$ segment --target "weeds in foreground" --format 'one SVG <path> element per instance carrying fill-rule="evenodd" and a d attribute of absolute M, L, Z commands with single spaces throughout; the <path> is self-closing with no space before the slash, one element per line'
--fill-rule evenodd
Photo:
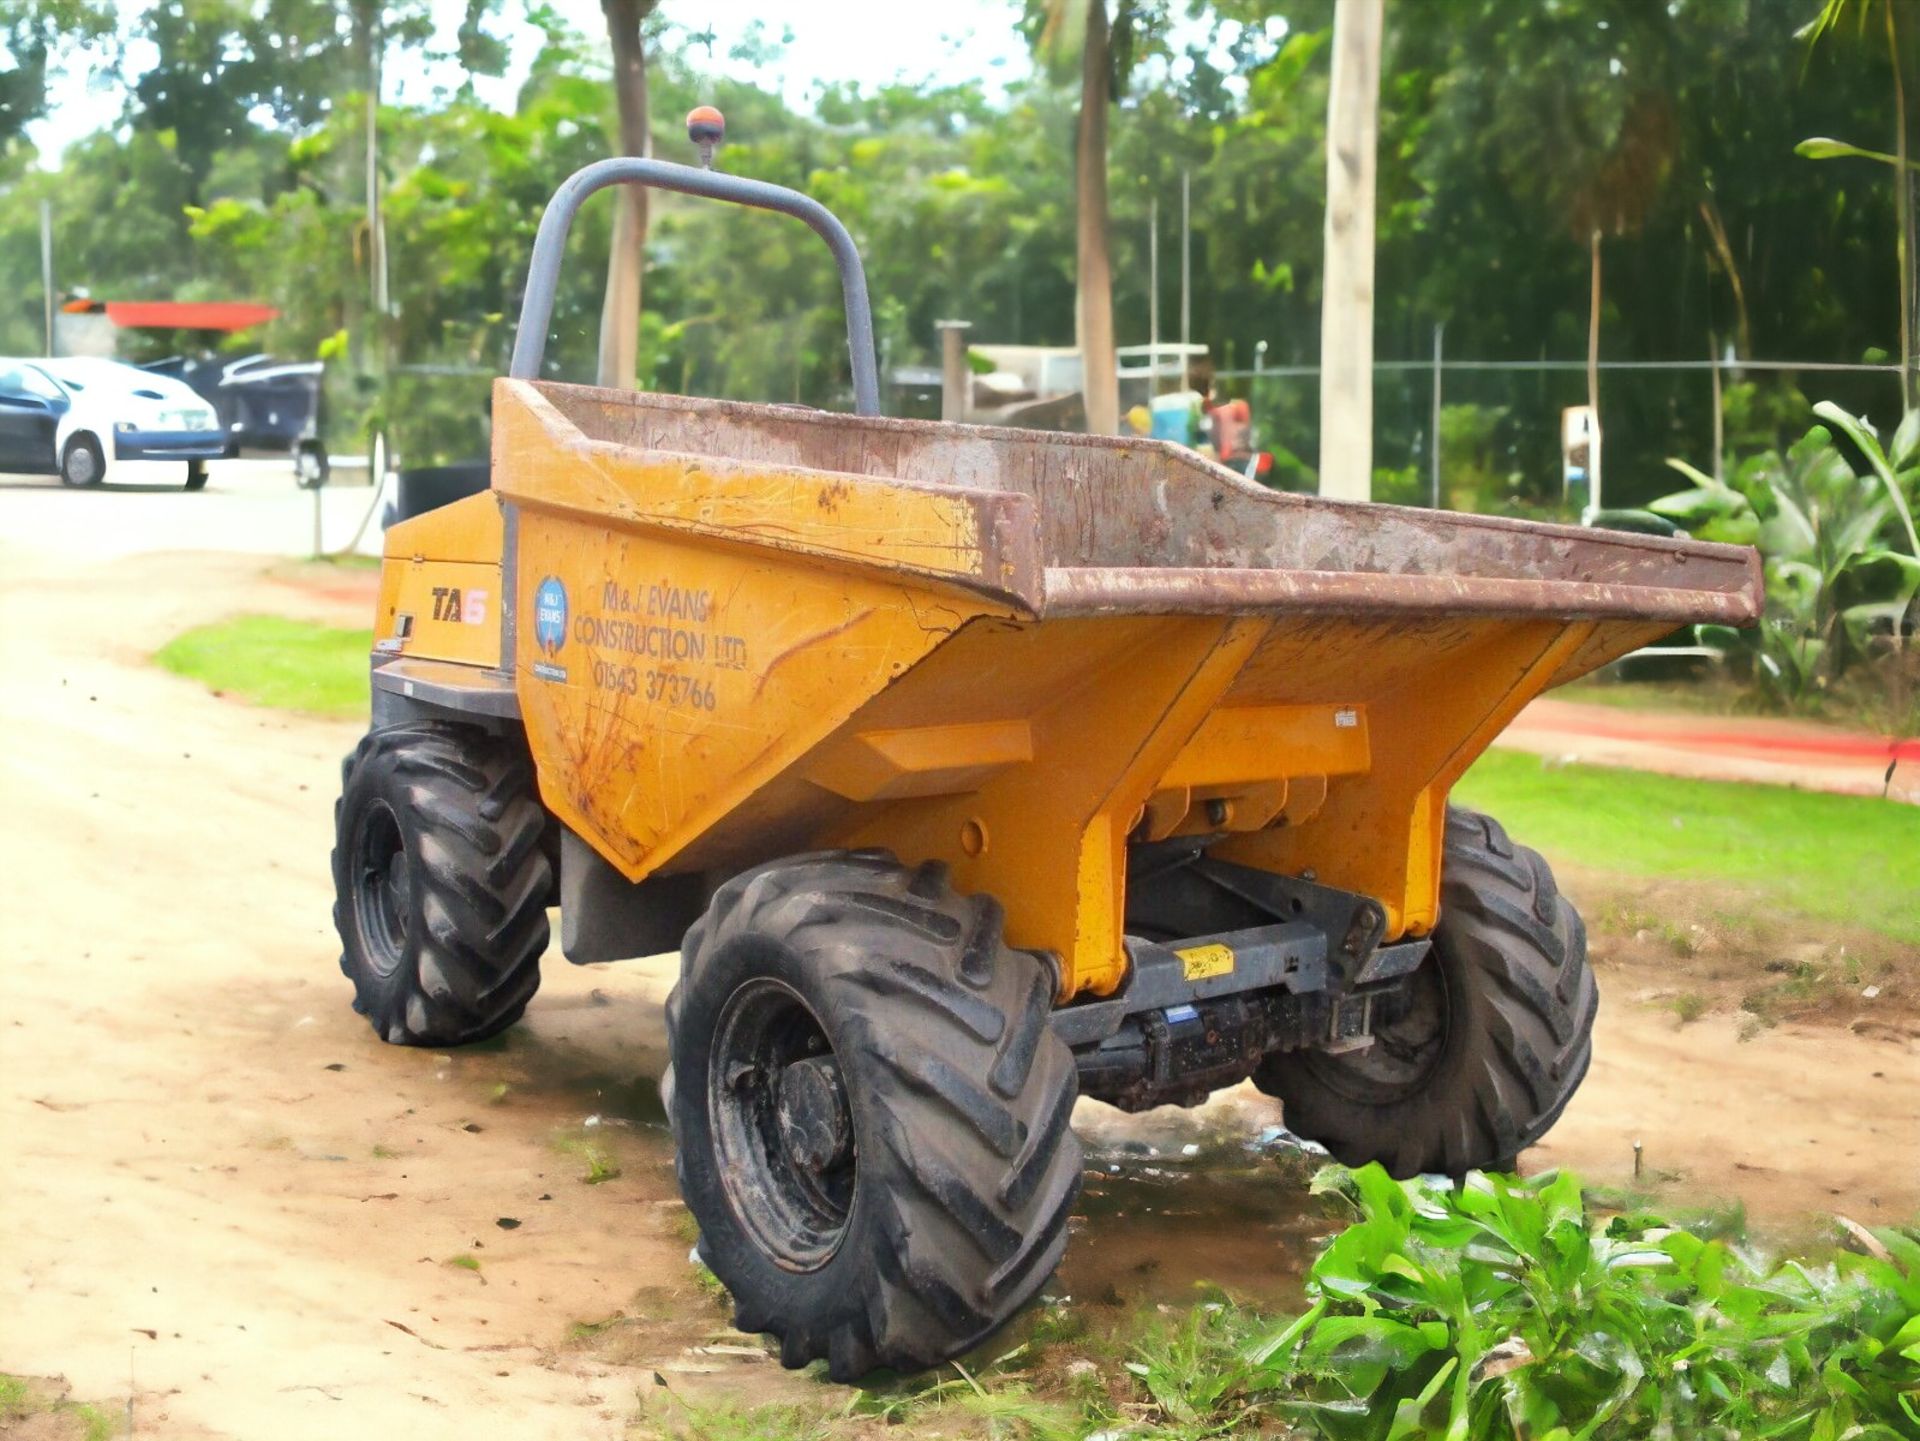
<path fill-rule="evenodd" d="M 114 1419 L 96 1406 L 68 1400 L 51 1385 L 22 1377 L 0 1374 L 0 1434 L 12 1435 L 18 1427 L 23 1435 L 66 1438 L 70 1436 L 88 1441 L 109 1441 L 116 1431 Z M 37 1420 L 44 1429 L 29 1429 Z"/>
<path fill-rule="evenodd" d="M 1648 1436 L 1895 1437 L 1920 1435 L 1920 1237 L 1903 1230 L 1861 1231 L 1870 1254 L 1841 1253 L 1826 1265 L 1767 1264 L 1735 1243 L 1644 1213 L 1592 1218 L 1573 1176 L 1551 1174 L 1531 1180 L 1475 1175 L 1458 1188 L 1422 1181 L 1398 1183 L 1371 1167 L 1356 1173 L 1329 1167 L 1315 1186 L 1350 1205 L 1355 1220 L 1332 1240 L 1308 1274 L 1308 1312 L 1292 1322 L 1255 1327 L 1230 1310 L 1197 1312 L 1189 1334 L 1172 1350 L 1145 1348 L 1136 1366 L 1167 1423 L 1232 1430 L 1278 1420 L 1332 1441 L 1418 1441 L 1422 1438 L 1620 1438 Z"/>
<path fill-rule="evenodd" d="M 1785 1020 L 1857 1005 L 1869 980 L 1869 967 L 1860 957 L 1841 947 L 1837 952 L 1821 956 L 1818 960 L 1778 961 L 1767 964 L 1768 980 L 1744 993 L 1740 1008 L 1769 1026 Z M 1872 967 L 1873 976 L 1884 981 L 1888 973 L 1885 965 Z"/>
<path fill-rule="evenodd" d="M 1698 1020 L 1706 1014 L 1710 1006 L 1708 998 L 1697 992 L 1682 992 L 1667 1001 L 1668 1008 L 1672 1010 L 1676 1018 L 1676 1025 L 1682 1027 Z"/>
<path fill-rule="evenodd" d="M 563 1135 L 555 1139 L 554 1146 L 561 1154 L 577 1157 L 584 1165 L 585 1169 L 580 1179 L 587 1185 L 600 1184 L 618 1178 L 622 1173 L 621 1168 L 609 1150 L 594 1141 L 577 1136 Z"/>
<path fill-rule="evenodd" d="M 1031 1341 L 975 1372 L 954 1368 L 937 1378 L 858 1393 L 842 1419 L 1036 1441 L 1069 1436 L 1200 1438 L 1276 1433 L 1334 1441 L 1617 1441 L 1646 1437 L 1734 1436 L 1796 1441 L 1893 1441 L 1920 1436 L 1920 1232 L 1840 1224 L 1852 1247 L 1821 1263 L 1765 1260 L 1744 1244 L 1744 1218 L 1736 1211 L 1679 1221 L 1642 1209 L 1640 1196 L 1585 1197 L 1570 1174 L 1521 1179 L 1476 1174 L 1457 1187 L 1437 1181 L 1394 1182 L 1378 1169 L 1326 1168 L 1313 1184 L 1351 1217 L 1309 1270 L 1305 1315 L 1278 1320 L 1221 1299 L 1151 1321 L 1126 1346 L 1120 1389 L 1074 1383 L 1107 1368 L 1082 1358 L 1068 1365 L 1064 1387 L 1042 1379 L 1061 1359 Z"/>

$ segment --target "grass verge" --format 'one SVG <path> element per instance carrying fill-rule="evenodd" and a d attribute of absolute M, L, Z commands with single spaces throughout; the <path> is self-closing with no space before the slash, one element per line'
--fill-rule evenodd
<path fill-rule="evenodd" d="M 155 655 L 156 664 L 176 674 L 200 682 L 218 694 L 236 696 L 254 704 L 333 718 L 363 716 L 369 703 L 370 630 L 338 628 L 273 616 L 250 615 L 194 628 L 173 639 Z"/>
<path fill-rule="evenodd" d="M 95 1406 L 68 1400 L 57 1384 L 0 1373 L 0 1435 L 20 1434 L 50 1441 L 108 1441 L 116 1432 L 114 1419 Z"/>
<path fill-rule="evenodd" d="M 1496 816 L 1517 838 L 1558 860 L 1627 875 L 1696 878 L 1764 890 L 1773 904 L 1813 919 L 1861 925 L 1907 943 L 1920 943 L 1920 888 L 1913 883 L 1913 858 L 1920 855 L 1920 808 L 1868 798 L 1807 792 L 1776 786 L 1676 778 L 1619 768 L 1548 764 L 1536 756 L 1496 750 L 1483 757 L 1455 789 L 1458 801 Z"/>

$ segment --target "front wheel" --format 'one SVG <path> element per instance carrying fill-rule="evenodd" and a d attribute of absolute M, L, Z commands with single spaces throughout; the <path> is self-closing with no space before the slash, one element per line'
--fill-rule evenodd
<path fill-rule="evenodd" d="M 342 941 L 341 971 L 354 983 L 354 1006 L 387 1043 L 441 1047 L 485 1040 L 518 1020 L 539 984 L 539 963 L 550 936 L 545 907 L 552 878 L 542 843 L 547 817 L 535 794 L 532 767 L 521 748 L 472 727 L 424 722 L 371 731 L 343 765 L 343 792 L 336 805 L 335 922 Z"/>
<path fill-rule="evenodd" d="M 98 485 L 105 476 L 105 457 L 99 441 L 92 433 L 82 432 L 68 439 L 60 458 L 60 475 L 63 483 L 69 487 L 82 488 Z"/>
<path fill-rule="evenodd" d="M 187 473 L 183 489 L 189 492 L 201 491 L 206 486 L 209 474 L 206 460 L 189 460 L 187 464 Z"/>
<path fill-rule="evenodd" d="M 1374 1043 L 1366 1050 L 1335 1055 L 1301 1050 L 1271 1055 L 1254 1076 L 1257 1087 L 1281 1100 L 1289 1129 L 1324 1146 L 1349 1167 L 1378 1161 L 1396 1178 L 1435 1172 L 1458 1176 L 1474 1169 L 1509 1169 L 1521 1149 L 1534 1143 L 1556 1122 L 1587 1071 L 1599 996 L 1588 964 L 1585 928 L 1538 853 L 1512 842 L 1497 821 L 1455 807 L 1448 812 L 1440 917 L 1429 955 L 1397 998 L 1377 1008 Z"/>
<path fill-rule="evenodd" d="M 1055 978 L 1039 958 L 1004 945 L 998 904 L 953 893 L 939 864 L 909 870 L 882 852 L 831 852 L 763 866 L 724 884 L 683 944 L 681 978 L 666 1007 L 671 1065 L 663 1082 L 682 1194 L 701 1231 L 700 1255 L 733 1295 L 739 1329 L 776 1335 L 789 1368 L 824 1357 L 835 1380 L 850 1381 L 881 1365 L 912 1371 L 958 1356 L 1002 1324 L 1048 1279 L 1060 1259 L 1080 1175 L 1080 1147 L 1069 1125 L 1078 1086 L 1072 1054 L 1049 1028 Z"/>

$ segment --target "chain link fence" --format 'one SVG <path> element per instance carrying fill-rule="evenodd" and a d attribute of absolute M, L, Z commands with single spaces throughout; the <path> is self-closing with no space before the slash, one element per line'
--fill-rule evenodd
<path fill-rule="evenodd" d="M 1563 496 L 1562 413 L 1588 401 L 1586 362 L 1440 360 L 1380 361 L 1374 367 L 1374 499 L 1457 510 L 1576 520 L 1577 505 Z M 1889 364 L 1699 359 L 1687 361 L 1602 361 L 1598 367 L 1603 449 L 1602 499 L 1608 507 L 1634 506 L 1687 484 L 1665 462 L 1673 456 L 1709 473 L 1765 447 L 1786 445 L 1814 422 L 1810 403 L 1830 398 L 1889 432 L 1901 414 L 1900 366 Z M 1316 490 L 1319 447 L 1319 366 L 1281 366 L 1215 372 L 1217 394 L 1250 402 L 1257 446 L 1274 454 L 1271 483 L 1290 490 Z"/>

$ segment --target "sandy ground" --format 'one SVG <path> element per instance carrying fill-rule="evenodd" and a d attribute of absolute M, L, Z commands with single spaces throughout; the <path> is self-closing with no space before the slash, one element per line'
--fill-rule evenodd
<path fill-rule="evenodd" d="M 137 1435 L 160 1437 L 619 1437 L 649 1390 L 747 1400 L 822 1396 L 822 1383 L 778 1371 L 697 1286 L 653 1087 L 663 1055 L 659 1010 L 672 960 L 575 969 L 553 954 L 526 1022 L 497 1043 L 452 1055 L 383 1047 L 349 1008 L 329 919 L 328 849 L 339 762 L 357 728 L 253 710 L 156 671 L 145 656 L 188 624 L 256 608 L 364 624 L 343 598 L 303 591 L 233 554 L 63 558 L 0 523 L 0 905 L 8 946 L 0 1004 L 0 1372 L 64 1377 L 76 1395 L 131 1412 Z M 1681 1198 L 1731 1197 L 1787 1227 L 1834 1209 L 1871 1223 L 1920 1210 L 1920 1045 L 1906 1024 L 1779 1026 L 1743 1042 L 1732 1006 L 1682 1028 L 1662 1005 L 1673 965 L 1630 943 L 1602 963 L 1603 1008 L 1592 1075 L 1560 1126 L 1526 1165 L 1572 1164 L 1599 1182 L 1627 1180 L 1639 1138 L 1650 1177 Z M 1056 1293 L 1091 1303 L 1187 1297 L 1205 1279 L 1283 1306 L 1320 1221 L 1287 1173 L 1247 1157 L 1237 1141 L 1277 1122 L 1277 1107 L 1243 1090 L 1203 1109 L 1128 1119 L 1088 1104 L 1079 1118 L 1093 1143 L 1092 1189 Z M 574 1329 L 621 1315 L 617 1345 Z M 620 1174 L 588 1185 L 589 1148 Z"/>

